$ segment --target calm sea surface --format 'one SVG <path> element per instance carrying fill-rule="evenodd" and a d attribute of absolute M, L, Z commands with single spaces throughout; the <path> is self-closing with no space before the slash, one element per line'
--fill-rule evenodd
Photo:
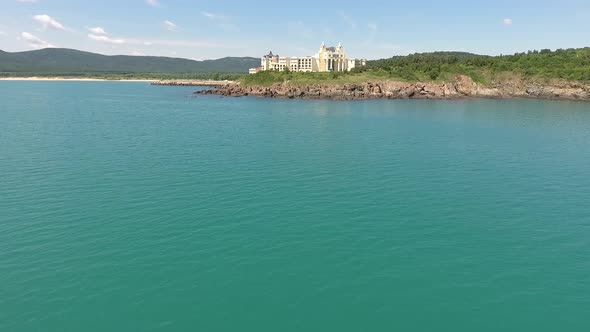
<path fill-rule="evenodd" d="M 590 331 L 590 103 L 527 100 L 393 101 L 380 100 L 347 102 L 278 100 L 190 95 L 195 88 L 157 87 L 142 83 L 100 82 L 0 82 L 0 331 L 566 331 Z"/>

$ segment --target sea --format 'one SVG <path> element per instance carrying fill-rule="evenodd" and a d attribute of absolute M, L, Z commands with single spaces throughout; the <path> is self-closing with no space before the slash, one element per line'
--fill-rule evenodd
<path fill-rule="evenodd" d="M 4 82 L 0 82 L 0 331 L 127 331 L 590 331 L 590 103 L 535 100 L 383 100 L 349 101 L 266 99 L 192 95 L 196 87 L 166 87 L 134 82 Z"/>

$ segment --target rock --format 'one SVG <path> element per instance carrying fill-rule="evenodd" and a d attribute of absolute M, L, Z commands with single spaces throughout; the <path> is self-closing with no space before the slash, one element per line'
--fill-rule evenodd
<path fill-rule="evenodd" d="M 299 98 L 316 99 L 320 98 L 344 100 L 357 99 L 384 98 L 392 99 L 403 98 L 442 99 L 469 97 L 499 98 L 514 97 L 555 98 L 564 99 L 590 100 L 590 86 L 575 82 L 559 82 L 548 85 L 542 85 L 534 83 L 526 83 L 517 79 L 505 81 L 495 81 L 487 86 L 476 83 L 469 76 L 458 75 L 453 82 L 438 83 L 434 82 L 423 82 L 411 83 L 395 81 L 385 81 L 367 82 L 363 84 L 326 84 L 316 83 L 304 86 L 296 86 L 288 82 L 278 83 L 271 86 L 243 86 L 237 83 L 224 84 L 211 89 L 198 91 L 194 94 L 208 95 L 213 94 L 224 96 L 254 96 L 272 98 Z"/>
<path fill-rule="evenodd" d="M 469 77 L 464 75 L 458 75 L 456 78 L 455 89 L 458 93 L 467 96 L 476 96 L 478 88 L 476 83 Z"/>

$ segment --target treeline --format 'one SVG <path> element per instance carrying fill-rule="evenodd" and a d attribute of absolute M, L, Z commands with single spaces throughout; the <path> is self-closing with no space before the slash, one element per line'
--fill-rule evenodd
<path fill-rule="evenodd" d="M 558 79 L 572 81 L 590 82 L 590 48 L 560 49 L 553 51 L 547 49 L 509 55 L 491 56 L 479 55 L 462 52 L 447 52 L 419 53 L 406 56 L 396 56 L 386 59 L 368 61 L 367 67 L 357 67 L 350 72 L 338 73 L 298 73 L 286 71 L 265 71 L 252 75 L 247 75 L 242 78 L 243 83 L 249 85 L 268 85 L 278 82 L 289 81 L 294 84 L 303 84 L 327 82 L 342 83 L 356 83 L 364 81 L 389 79 L 414 82 L 419 81 L 450 81 L 460 74 L 469 76 L 476 81 L 484 84 L 496 79 L 500 80 L 514 78 L 529 80 L 547 80 Z"/>
<path fill-rule="evenodd" d="M 511 55 L 487 56 L 456 52 L 442 52 L 415 54 L 406 56 L 398 56 L 386 59 L 370 61 L 367 67 L 354 69 L 354 72 L 371 72 L 378 75 L 390 76 L 408 80 L 439 79 L 447 79 L 450 75 L 464 74 L 472 77 L 477 80 L 484 80 L 500 73 L 509 73 L 521 76 L 524 78 L 559 79 L 581 81 L 590 81 L 590 48 L 582 48 L 580 49 L 537 50 Z"/>

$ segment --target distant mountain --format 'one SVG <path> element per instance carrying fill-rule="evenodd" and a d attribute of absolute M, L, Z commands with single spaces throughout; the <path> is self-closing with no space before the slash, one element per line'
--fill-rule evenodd
<path fill-rule="evenodd" d="M 110 56 L 70 49 L 49 48 L 40 50 L 11 53 L 0 50 L 0 72 L 21 73 L 53 73 L 57 74 L 64 73 L 247 73 L 249 68 L 259 66 L 261 59 L 249 57 L 228 57 L 212 60 L 197 61 L 179 58 L 147 56 L 126 56 L 122 55 Z"/>

